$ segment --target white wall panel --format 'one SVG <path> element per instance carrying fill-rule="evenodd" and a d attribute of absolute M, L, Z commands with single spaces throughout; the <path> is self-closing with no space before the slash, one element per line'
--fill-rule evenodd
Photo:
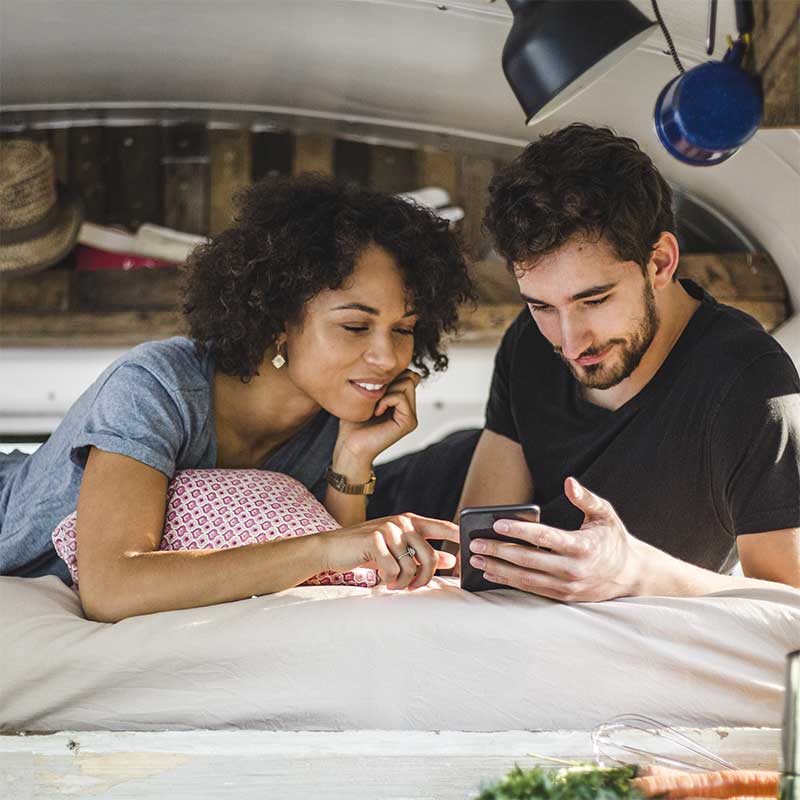
<path fill-rule="evenodd" d="M 124 351 L 116 348 L 9 348 L 0 351 L 0 434 L 39 434 L 51 432 L 72 404 L 106 367 Z M 450 350 L 451 366 L 445 373 L 435 374 L 418 388 L 418 416 L 420 424 L 417 430 L 385 452 L 382 460 L 422 447 L 455 430 L 482 426 L 484 409 L 491 376 L 494 348 L 487 346 L 454 345 Z"/>

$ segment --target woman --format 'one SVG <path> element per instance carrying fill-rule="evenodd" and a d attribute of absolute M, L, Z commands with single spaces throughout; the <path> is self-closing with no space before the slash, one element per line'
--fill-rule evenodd
<path fill-rule="evenodd" d="M 191 337 L 141 344 L 110 366 L 73 406 L 46 444 L 21 464 L 13 463 L 0 487 L 0 572 L 27 577 L 51 573 L 70 580 L 52 548 L 50 533 L 77 506 L 80 595 L 88 617 L 109 622 L 137 614 L 223 602 L 289 588 L 324 570 L 344 571 L 372 561 L 390 588 L 416 588 L 428 582 L 439 565 L 451 565 L 451 558 L 432 549 L 425 538 L 455 539 L 454 525 L 407 515 L 364 522 L 373 458 L 416 426 L 414 395 L 419 376 L 447 367 L 440 345 L 442 333 L 455 327 L 458 305 L 472 296 L 464 258 L 444 222 L 400 199 L 338 185 L 317 175 L 257 184 L 245 192 L 236 224 L 193 253 L 184 276 L 184 309 Z M 213 468 L 263 468 L 290 474 L 310 489 L 343 527 L 333 532 L 223 550 L 159 552 L 168 483 L 178 469 Z"/>

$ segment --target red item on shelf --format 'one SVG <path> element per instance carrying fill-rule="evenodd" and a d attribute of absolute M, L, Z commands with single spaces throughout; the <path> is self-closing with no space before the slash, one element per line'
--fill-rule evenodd
<path fill-rule="evenodd" d="M 112 252 L 86 245 L 78 245 L 76 249 L 76 271 L 98 271 L 102 270 L 117 271 L 127 271 L 136 269 L 149 268 L 174 267 L 176 264 L 144 256 Z"/>

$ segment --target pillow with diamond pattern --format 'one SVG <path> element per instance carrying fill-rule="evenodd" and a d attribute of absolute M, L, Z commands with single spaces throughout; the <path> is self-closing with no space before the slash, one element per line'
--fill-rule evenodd
<path fill-rule="evenodd" d="M 298 481 L 285 474 L 253 469 L 193 469 L 178 472 L 169 484 L 164 529 L 160 546 L 161 550 L 221 549 L 333 530 L 341 527 L 319 501 Z M 78 586 L 76 531 L 76 512 L 60 522 L 51 536 L 58 556 L 66 562 L 76 590 Z M 347 585 L 370 587 L 378 583 L 375 569 L 362 567 L 346 572 L 322 572 L 305 582 L 312 585 Z"/>

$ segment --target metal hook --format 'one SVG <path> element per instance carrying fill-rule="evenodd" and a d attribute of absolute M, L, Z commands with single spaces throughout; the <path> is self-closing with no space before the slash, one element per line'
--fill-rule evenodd
<path fill-rule="evenodd" d="M 709 0 L 707 27 L 706 48 L 706 52 L 709 56 L 713 55 L 715 47 L 717 8 L 717 0 Z"/>

